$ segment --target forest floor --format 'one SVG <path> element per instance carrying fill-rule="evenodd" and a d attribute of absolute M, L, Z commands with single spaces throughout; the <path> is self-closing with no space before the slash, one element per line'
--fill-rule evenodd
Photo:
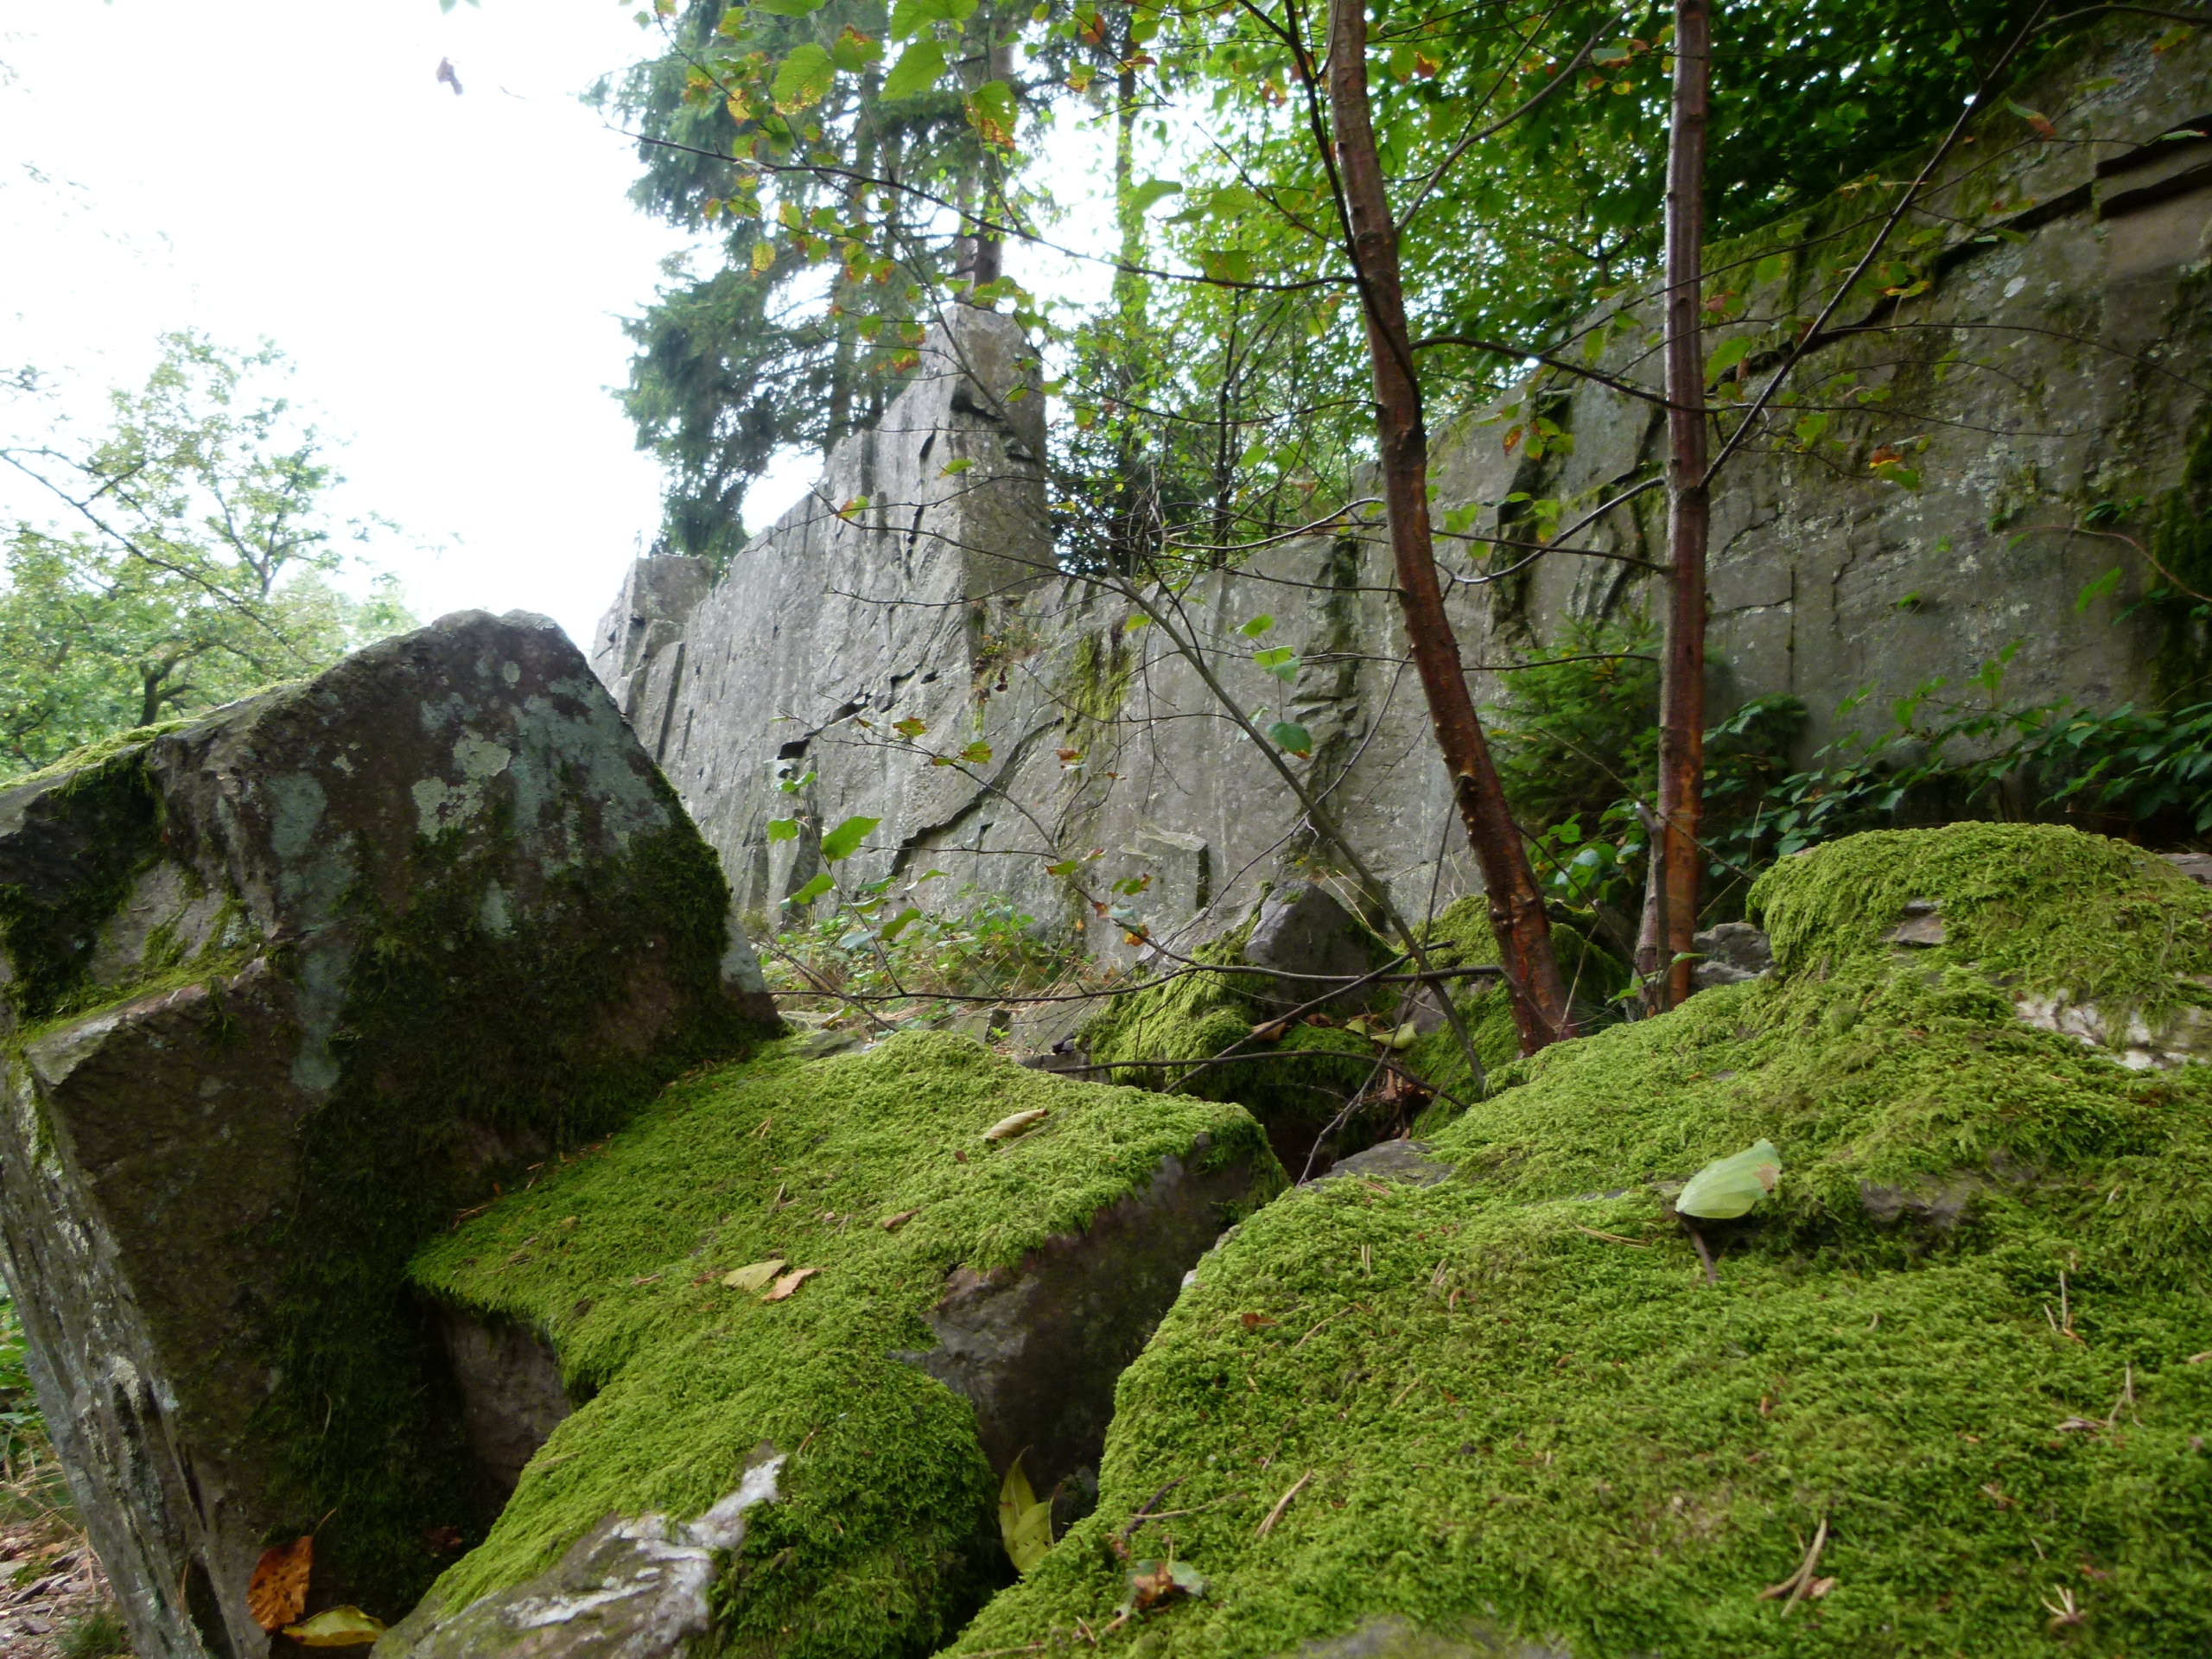
<path fill-rule="evenodd" d="M 0 1655 L 8 1659 L 102 1659 L 129 1653 L 129 1645 L 104 1574 L 72 1508 L 52 1449 L 19 1437 L 0 1483 Z"/>

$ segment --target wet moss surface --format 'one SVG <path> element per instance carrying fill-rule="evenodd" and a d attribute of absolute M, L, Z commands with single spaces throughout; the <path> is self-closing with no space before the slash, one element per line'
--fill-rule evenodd
<path fill-rule="evenodd" d="M 2212 895 L 2134 848 L 2060 829 L 1964 825 L 1857 837 L 1783 861 L 1754 895 L 1777 943 L 1777 978 L 1702 993 L 1673 1014 L 1555 1048 L 1509 1070 L 1501 1091 L 1436 1137 L 1456 1179 L 1427 1189 L 1345 1179 L 1300 1192 L 1260 1212 L 1211 1258 L 1121 1387 L 1097 1511 L 963 1632 L 956 1652 L 1090 1648 L 1166 1655 L 1273 1655 L 1392 1614 L 1437 1632 L 1548 1640 L 1575 1655 L 2197 1655 L 2212 1638 L 2212 1067 L 2130 1070 L 2113 1051 L 2025 1023 L 2018 1000 L 2042 993 L 2155 1011 L 2212 1001 Z M 1708 1225 L 1716 1284 L 1664 1198 L 1699 1166 L 1764 1137 L 1782 1149 L 1781 1189 L 1743 1224 Z M 1136 1525 L 1131 1554 L 1187 1562 L 1206 1590 L 1116 1623 L 1130 1571 L 1110 1542 L 1170 1480 L 1174 1517 Z M 1945 940 L 1920 949 L 1885 940 L 1915 899 L 1936 905 Z M 1760 1597 L 1798 1571 L 1824 1523 L 1815 1598 Z"/>
<path fill-rule="evenodd" d="M 996 1487 L 969 1402 L 900 1357 L 932 1346 L 923 1313 L 944 1294 L 948 1272 L 1004 1267 L 1149 1184 L 1170 1157 L 1202 1172 L 1243 1161 L 1261 1173 L 1255 1199 L 1280 1182 L 1258 1125 L 1236 1106 L 1075 1082 L 1013 1065 L 963 1037 L 928 1033 L 895 1038 L 867 1052 L 809 1060 L 795 1039 L 744 1065 L 696 1073 L 586 1157 L 549 1165 L 543 1179 L 428 1247 L 412 1268 L 417 1287 L 448 1306 L 524 1323 L 550 1337 L 578 1408 L 543 1445 L 487 1540 L 438 1581 L 432 1599 L 446 1610 L 534 1576 L 608 1514 L 695 1516 L 730 1491 L 763 1445 L 786 1454 L 780 1500 L 759 1510 L 717 1589 L 718 1637 L 728 1650 L 855 1656 L 926 1651 L 946 1638 L 1004 1573 L 994 1517 Z M 723 1281 L 734 1268 L 774 1259 L 817 1271 L 777 1303 Z M 1039 1108 L 1050 1116 L 1019 1138 L 987 1143 L 982 1132 L 1013 1113 Z"/>

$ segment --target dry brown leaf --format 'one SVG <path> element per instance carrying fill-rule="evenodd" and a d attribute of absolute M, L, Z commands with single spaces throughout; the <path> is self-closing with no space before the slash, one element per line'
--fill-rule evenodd
<path fill-rule="evenodd" d="M 306 1535 L 286 1545 L 270 1548 L 262 1554 L 250 1579 L 246 1599 L 250 1613 L 264 1630 L 274 1631 L 299 1619 L 307 1601 L 313 1560 L 313 1535 Z"/>
<path fill-rule="evenodd" d="M 919 1206 L 883 1218 L 878 1224 L 885 1231 L 893 1232 L 921 1212 Z"/>
<path fill-rule="evenodd" d="M 785 1269 L 787 1263 L 783 1258 L 772 1258 L 737 1268 L 722 1276 L 722 1282 L 727 1287 L 747 1292 L 759 1291 Z"/>
<path fill-rule="evenodd" d="M 774 1302 L 788 1299 L 807 1278 L 821 1271 L 819 1268 L 801 1268 L 783 1274 L 760 1299 L 765 1302 Z"/>
<path fill-rule="evenodd" d="M 1279 1020 L 1257 1024 L 1252 1027 L 1249 1034 L 1251 1039 L 1259 1041 L 1273 1043 L 1280 1040 L 1286 1034 L 1287 1026 L 1285 1021 Z"/>

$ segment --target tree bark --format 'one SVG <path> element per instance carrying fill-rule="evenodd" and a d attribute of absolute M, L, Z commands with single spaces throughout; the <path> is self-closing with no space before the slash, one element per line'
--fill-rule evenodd
<path fill-rule="evenodd" d="M 1645 932 L 1638 954 L 1649 1009 L 1656 1013 L 1679 1004 L 1690 992 L 1703 854 L 1699 841 L 1702 791 L 1709 491 L 1701 321 L 1703 203 L 1709 103 L 1711 22 L 1709 0 L 1676 0 L 1672 110 L 1665 208 L 1666 315 L 1665 386 L 1669 404 L 1669 561 L 1658 737 L 1656 814 L 1660 836 L 1653 845 Z"/>
<path fill-rule="evenodd" d="M 1365 0 L 1332 0 L 1328 58 L 1328 92 L 1352 260 L 1359 278 L 1376 397 L 1379 458 L 1398 592 L 1410 646 L 1471 848 L 1479 864 L 1523 1053 L 1578 1034 L 1551 944 L 1541 893 L 1509 810 L 1470 692 L 1436 571 L 1427 499 L 1427 452 L 1421 398 L 1404 313 L 1398 244 L 1373 135 L 1367 84 Z"/>

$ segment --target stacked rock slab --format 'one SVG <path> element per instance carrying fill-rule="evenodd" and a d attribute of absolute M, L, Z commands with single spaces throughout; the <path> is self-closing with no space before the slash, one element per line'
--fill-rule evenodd
<path fill-rule="evenodd" d="M 433 1330 L 402 1292 L 404 1262 L 423 1237 L 577 1139 L 607 1130 L 681 1069 L 741 1050 L 774 1019 L 714 859 L 575 648 L 543 618 L 467 613 L 363 651 L 321 676 L 129 741 L 0 793 L 0 969 L 7 1031 L 0 1148 L 0 1241 L 41 1404 L 141 1659 L 261 1654 L 267 1641 L 245 1602 L 251 1573 L 265 1546 L 317 1533 L 310 1605 L 409 1603 L 439 1567 L 439 1541 L 481 1530 L 456 1402 Z"/>
<path fill-rule="evenodd" d="M 376 1659 L 671 1658 L 688 1650 L 848 1659 L 918 1659 L 949 1639 L 993 1586 L 1011 1575 L 993 1500 L 1015 1464 L 1064 1522 L 1088 1512 L 1118 1380 L 1218 1234 L 1281 1188 L 1283 1178 L 1258 1123 L 1236 1105 L 1077 1082 L 1021 1068 L 950 1033 L 896 1036 L 862 1052 L 808 1059 L 809 1039 L 683 1079 L 605 1144 L 424 1247 L 411 1276 L 443 1312 L 484 1451 L 505 1457 L 523 1436 L 542 1439 L 493 1529 L 378 1646 Z M 531 1430 L 522 1398 L 552 1403 Z"/>

